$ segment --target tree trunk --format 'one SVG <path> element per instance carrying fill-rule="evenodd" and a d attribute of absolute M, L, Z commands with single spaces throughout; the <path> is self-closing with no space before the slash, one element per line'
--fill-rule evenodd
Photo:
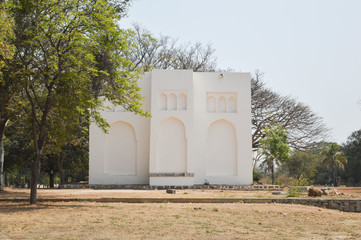
<path fill-rule="evenodd" d="M 54 172 L 55 171 L 52 170 L 48 171 L 49 179 L 49 186 L 52 190 L 54 187 Z"/>
<path fill-rule="evenodd" d="M 274 165 L 272 162 L 271 167 L 272 182 L 272 185 L 274 185 Z"/>
<path fill-rule="evenodd" d="M 4 166 L 4 136 L 6 124 L 8 120 L 7 119 L 0 121 L 0 191 L 3 190 L 4 184 L 4 179 L 5 181 L 4 174 L 4 170 L 3 172 Z"/>
<path fill-rule="evenodd" d="M 2 138 L 0 141 L 0 191 L 2 191 L 4 186 L 4 174 L 3 170 L 4 166 L 4 141 Z"/>
<path fill-rule="evenodd" d="M 35 120 L 33 120 L 33 134 L 34 144 L 35 154 L 35 158 L 31 172 L 31 183 L 30 190 L 31 188 L 30 200 L 30 204 L 36 204 L 37 202 L 37 184 L 39 179 L 41 167 L 41 162 L 42 150 L 45 142 L 45 138 L 46 134 L 45 135 L 46 124 L 41 125 L 39 131 L 39 135 L 38 139 L 36 133 Z"/>
<path fill-rule="evenodd" d="M 9 180 L 8 173 L 4 171 L 4 179 L 5 187 L 9 187 Z"/>
<path fill-rule="evenodd" d="M 25 90 L 27 97 L 31 105 L 31 117 L 33 137 L 35 157 L 33 164 L 31 176 L 31 185 L 30 204 L 37 204 L 37 185 L 40 173 L 42 152 L 44 145 L 45 145 L 47 125 L 48 116 L 52 107 L 52 100 L 53 89 L 55 82 L 52 82 L 46 87 L 48 91 L 47 96 L 45 103 L 42 107 L 37 106 L 34 100 L 34 97 L 36 100 L 36 96 L 32 96 L 30 93 L 36 94 L 32 85 L 28 86 L 33 90 L 29 90 L 26 86 Z M 42 109 L 41 120 L 38 121 L 37 116 L 37 110 Z"/>
<path fill-rule="evenodd" d="M 60 183 L 62 186 L 65 182 L 64 181 L 64 170 L 62 166 L 64 158 L 65 158 L 65 154 L 60 153 L 58 157 L 58 166 L 60 178 Z"/>
<path fill-rule="evenodd" d="M 36 154 L 32 169 L 31 170 L 31 182 L 30 187 L 31 191 L 30 198 L 30 204 L 36 204 L 37 202 L 37 185 L 40 173 L 41 162 L 40 161 L 40 155 L 38 154 Z"/>

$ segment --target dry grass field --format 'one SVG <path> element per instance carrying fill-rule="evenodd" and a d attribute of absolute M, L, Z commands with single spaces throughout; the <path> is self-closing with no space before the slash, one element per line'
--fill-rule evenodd
<path fill-rule="evenodd" d="M 84 189 L 38 189 L 38 198 L 60 199 L 64 198 L 68 199 L 73 198 L 89 199 L 90 198 L 181 198 L 254 198 L 286 198 L 286 195 L 272 195 L 272 191 L 248 191 L 218 190 L 196 190 L 194 189 L 178 190 L 176 194 L 168 194 L 163 190 L 122 190 L 116 189 L 106 190 Z M 30 189 L 12 188 L 7 188 L 4 192 L 0 192 L 0 199 L 23 198 L 29 198 L 30 194 Z M 340 187 L 335 189 L 344 194 L 334 197 L 341 198 L 361 198 L 361 187 Z"/>
<path fill-rule="evenodd" d="M 176 194 L 167 194 L 165 190 L 124 190 L 114 189 L 106 190 L 84 189 L 38 189 L 38 198 L 60 199 L 63 198 L 80 198 L 84 199 L 95 198 L 180 198 L 239 198 L 276 198 L 285 197 L 285 195 L 272 195 L 272 192 L 268 191 L 238 191 L 224 190 L 226 191 L 218 190 L 195 190 L 191 189 L 187 190 L 176 190 Z M 7 188 L 5 192 L 0 192 L 0 198 L 29 198 L 30 194 L 30 189 L 25 189 Z"/>
<path fill-rule="evenodd" d="M 26 202 L 13 202 L 0 202 L 0 239 L 166 239 L 361 239 L 361 213 L 352 213 L 309 206 L 278 204 L 247 204 L 241 203 L 225 204 L 165 203 L 148 203 L 136 204 L 126 203 L 68 202 L 44 202 L 34 205 L 30 205 Z M 163 190 L 103 190 L 81 189 L 76 190 L 38 189 L 38 198 L 63 199 L 130 198 L 231 198 L 256 198 L 287 197 L 283 195 L 274 195 L 270 192 L 265 191 L 261 192 L 253 191 L 244 192 L 238 191 L 203 190 L 177 190 L 177 194 L 168 194 Z M 29 198 L 29 189 L 8 189 L 0 194 L 0 199 Z M 361 188 L 339 189 L 339 191 L 346 194 L 341 197 L 361 197 Z"/>
<path fill-rule="evenodd" d="M 361 214 L 343 212 L 308 206 L 294 205 L 264 204 L 185 204 L 165 203 L 157 204 L 153 203 L 147 204 L 71 202 L 49 203 L 43 203 L 31 206 L 25 203 L 4 203 L 0 204 L 0 239 L 361 239 Z"/>

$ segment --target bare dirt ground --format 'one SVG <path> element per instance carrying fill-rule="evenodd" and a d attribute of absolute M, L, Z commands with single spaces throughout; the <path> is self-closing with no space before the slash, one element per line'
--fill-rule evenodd
<path fill-rule="evenodd" d="M 156 203 L 143 204 L 78 202 L 62 202 L 58 203 L 43 203 L 35 205 L 30 205 L 23 203 L 0 203 L 0 239 L 361 239 L 361 213 L 351 213 L 308 206 L 271 204 L 244 204 L 240 203 L 228 204 L 194 204 Z"/>
<path fill-rule="evenodd" d="M 216 190 L 196 190 L 192 189 L 182 190 L 176 190 L 176 194 L 167 194 L 165 190 L 123 190 L 119 189 L 109 190 L 81 189 L 38 189 L 38 198 L 56 198 L 60 199 L 79 198 L 85 199 L 94 198 L 284 198 L 288 196 L 284 195 L 272 195 L 272 191 L 248 191 Z M 0 192 L 0 199 L 23 198 L 29 198 L 30 194 L 30 190 L 28 189 L 6 188 L 4 192 Z M 336 189 L 345 195 L 334 196 L 334 198 L 361 198 L 361 187 L 339 187 L 334 189 Z"/>
<path fill-rule="evenodd" d="M 343 194 L 354 196 L 361 197 L 361 187 L 336 187 L 338 188 L 334 188 L 336 189 L 340 192 L 345 193 Z"/>

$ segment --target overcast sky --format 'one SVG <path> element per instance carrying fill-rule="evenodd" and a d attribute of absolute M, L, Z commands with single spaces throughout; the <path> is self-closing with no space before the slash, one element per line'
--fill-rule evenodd
<path fill-rule="evenodd" d="M 224 69 L 230 68 L 244 72 L 253 72 L 257 69 L 265 73 L 265 81 L 269 87 L 285 95 L 290 95 L 311 106 L 312 110 L 323 118 L 328 127 L 332 129 L 332 140 L 342 144 L 353 131 L 361 129 L 361 106 L 356 104 L 361 98 L 361 0 L 203 0 L 135 0 L 129 11 L 128 18 L 122 20 L 121 25 L 125 28 L 130 27 L 133 22 L 137 23 L 151 31 L 156 36 L 161 34 L 179 38 L 179 42 L 191 42 L 212 43 L 216 51 L 218 67 Z"/>

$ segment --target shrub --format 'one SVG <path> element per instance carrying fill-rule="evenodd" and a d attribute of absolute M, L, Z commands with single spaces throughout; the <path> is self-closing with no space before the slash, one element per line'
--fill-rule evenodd
<path fill-rule="evenodd" d="M 295 180 L 294 178 L 289 176 L 290 175 L 284 174 L 283 174 L 276 178 L 275 184 L 276 183 L 278 185 L 288 186 L 292 184 Z"/>
<path fill-rule="evenodd" d="M 261 174 L 259 172 L 255 171 L 253 171 L 253 181 L 259 182 L 258 181 L 260 180 L 261 176 Z"/>

